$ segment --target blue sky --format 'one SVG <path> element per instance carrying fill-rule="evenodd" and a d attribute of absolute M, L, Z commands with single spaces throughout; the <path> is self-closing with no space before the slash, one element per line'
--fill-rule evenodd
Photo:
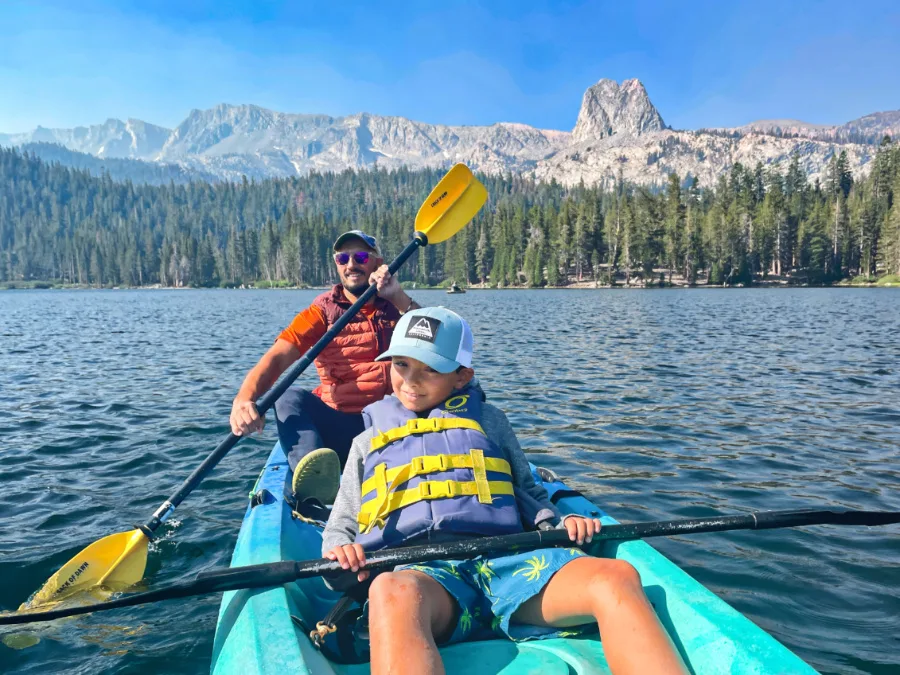
<path fill-rule="evenodd" d="M 447 124 L 486 124 L 510 120 L 545 128 L 572 129 L 584 90 L 600 78 L 640 78 L 667 123 L 677 128 L 732 126 L 763 118 L 794 118 L 816 123 L 841 123 L 871 112 L 900 108 L 900 2 L 658 2 L 440 1 L 381 2 L 317 1 L 257 2 L 140 0 L 68 2 L 1 0 L 0 5 L 0 132 L 100 123 L 109 117 L 132 117 L 170 127 L 178 124 L 192 108 L 207 108 L 221 102 L 255 104 L 287 112 L 314 112 L 340 115 L 363 111 Z"/>

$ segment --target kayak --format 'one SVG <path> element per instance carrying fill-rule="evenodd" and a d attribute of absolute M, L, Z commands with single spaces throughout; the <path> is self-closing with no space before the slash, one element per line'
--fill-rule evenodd
<path fill-rule="evenodd" d="M 606 542 L 602 555 L 627 560 L 639 571 L 647 595 L 687 664 L 697 674 L 816 673 L 812 668 L 775 639 L 699 583 L 644 541 Z M 341 597 L 317 577 L 293 582 L 276 588 L 226 592 L 222 597 L 214 641 L 211 672 L 219 675 L 368 673 L 368 664 L 339 664 L 328 660 L 314 645 L 304 629 L 322 620 Z M 253 489 L 231 560 L 231 567 L 289 560 L 321 558 L 321 526 L 295 518 L 284 496 L 291 479 L 287 460 L 279 444 L 275 445 Z M 516 643 L 502 638 L 457 644 L 440 649 L 447 673 L 511 673 L 578 674 L 609 673 L 599 636 L 590 637 L 558 638 Z M 617 522 L 603 510 L 547 472 L 534 472 L 561 511 L 600 518 L 605 525 Z"/>

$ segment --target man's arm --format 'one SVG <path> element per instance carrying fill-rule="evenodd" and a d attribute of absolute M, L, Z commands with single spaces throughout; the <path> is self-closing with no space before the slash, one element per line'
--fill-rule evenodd
<path fill-rule="evenodd" d="M 235 435 L 248 435 L 255 431 L 262 431 L 265 425 L 265 417 L 259 415 L 255 403 L 258 398 L 272 387 L 281 375 L 288 367 L 302 356 L 302 352 L 292 342 L 279 338 L 247 374 L 233 403 L 230 419 L 232 431 Z"/>
<path fill-rule="evenodd" d="M 395 307 L 397 308 L 401 315 L 413 310 L 421 308 L 422 307 L 405 293 L 401 286 L 400 292 L 390 300 Z"/>
<path fill-rule="evenodd" d="M 286 369 L 297 360 L 324 335 L 327 329 L 324 314 L 318 306 L 313 305 L 299 313 L 279 336 L 275 343 L 248 373 L 234 401 L 230 418 L 232 432 L 238 435 L 245 435 L 264 429 L 265 419 L 259 416 L 255 403 L 258 398 L 271 388 Z"/>
<path fill-rule="evenodd" d="M 401 314 L 405 314 L 407 312 L 423 307 L 415 301 L 410 298 L 409 297 L 409 301 L 407 305 L 405 310 L 401 311 Z"/>

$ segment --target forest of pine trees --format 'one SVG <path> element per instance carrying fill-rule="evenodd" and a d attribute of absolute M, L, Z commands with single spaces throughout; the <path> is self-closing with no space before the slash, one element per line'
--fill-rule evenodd
<path fill-rule="evenodd" d="M 619 181 L 614 190 L 533 182 L 517 176 L 482 176 L 491 199 L 471 224 L 448 242 L 424 249 L 399 273 L 403 280 L 433 285 L 448 281 L 497 286 L 562 286 L 573 283 L 662 285 L 667 283 L 745 285 L 774 277 L 795 283 L 826 284 L 849 278 L 900 274 L 900 149 L 887 138 L 879 146 L 868 177 L 854 180 L 843 153 L 832 157 L 825 182 L 809 182 L 797 156 L 784 173 L 758 165 L 753 168 L 736 165 L 713 186 L 672 175 L 665 190 L 653 191 Z M 0 149 L 0 285 L 33 282 L 98 286 L 145 286 L 324 285 L 336 281 L 330 246 L 340 232 L 358 227 L 379 238 L 387 260 L 392 259 L 410 239 L 416 210 L 443 171 L 348 171 L 258 182 L 138 185 L 52 164 L 13 149 Z"/>

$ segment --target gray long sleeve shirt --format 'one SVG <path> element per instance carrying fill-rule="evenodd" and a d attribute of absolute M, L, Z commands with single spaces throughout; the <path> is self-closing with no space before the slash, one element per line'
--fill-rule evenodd
<path fill-rule="evenodd" d="M 365 459 L 375 432 L 370 427 L 354 439 L 342 477 L 339 491 L 323 534 L 323 554 L 335 547 L 353 543 L 358 532 L 357 518 L 361 505 L 361 491 Z M 483 403 L 481 424 L 487 437 L 502 449 L 511 466 L 513 484 L 518 497 L 532 500 L 551 513 L 541 512 L 537 520 L 547 520 L 556 526 L 563 516 L 550 501 L 546 490 L 534 481 L 528 462 L 504 413 L 488 403 Z"/>

